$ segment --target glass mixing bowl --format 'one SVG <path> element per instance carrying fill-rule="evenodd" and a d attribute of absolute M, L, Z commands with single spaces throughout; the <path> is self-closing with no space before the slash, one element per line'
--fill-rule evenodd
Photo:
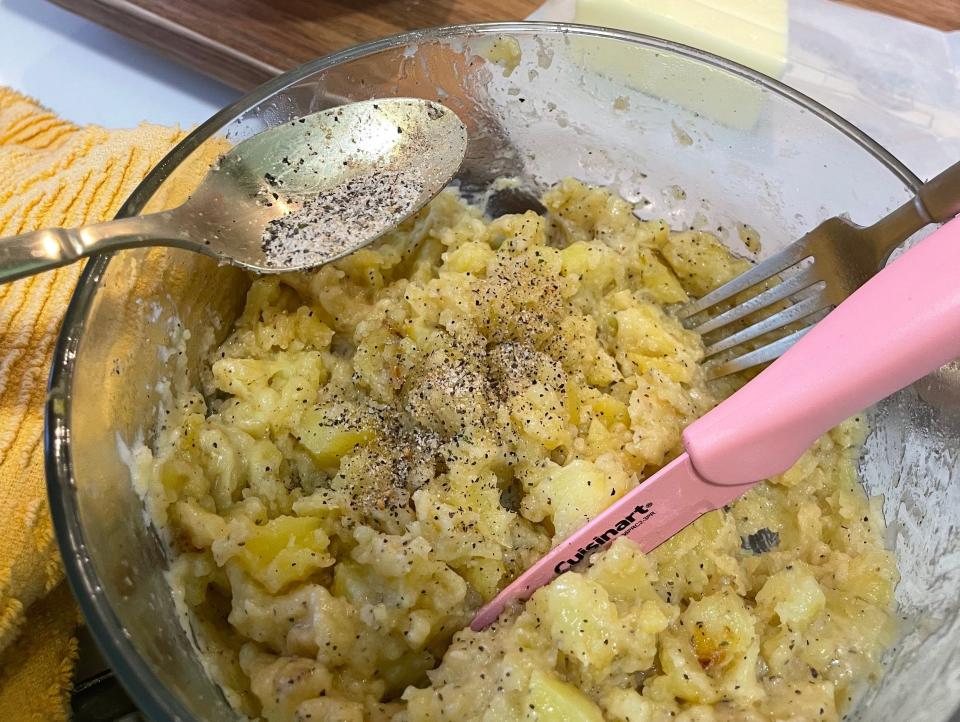
<path fill-rule="evenodd" d="M 469 127 L 470 147 L 458 181 L 467 192 L 478 192 L 499 176 L 516 176 L 535 189 L 568 175 L 611 186 L 636 203 L 641 216 L 666 218 L 672 225 L 716 228 L 731 247 L 742 252 L 736 224 L 745 221 L 759 232 L 767 256 L 826 217 L 846 212 L 857 222 L 873 221 L 914 194 L 918 178 L 876 143 L 828 110 L 775 81 L 709 54 L 650 37 L 571 25 L 516 23 L 431 29 L 372 42 L 315 61 L 266 83 L 195 130 L 150 173 L 119 213 L 136 215 L 171 187 L 205 143 L 235 143 L 263 129 L 330 106 L 378 96 L 417 96 L 438 99 L 457 112 Z M 150 444 L 160 383 L 185 383 L 167 362 L 172 338 L 189 336 L 185 352 L 194 378 L 204 351 L 225 335 L 241 304 L 248 276 L 177 249 L 143 249 L 98 256 L 87 264 L 63 325 L 53 364 L 47 410 L 47 470 L 51 510 L 67 574 L 94 638 L 136 703 L 154 720 L 235 719 L 235 715 L 206 675 L 181 624 L 164 576 L 165 552 L 147 522 L 129 476 L 127 449 L 139 440 Z M 891 653 L 885 678 L 860 696 L 853 715 L 872 720 L 945 720 L 960 701 L 960 467 L 956 452 L 960 415 L 944 406 L 927 403 L 911 388 L 871 411 L 873 429 L 860 464 L 869 492 L 885 494 L 884 508 L 903 577 L 897 592 L 904 619 L 904 638 Z"/>

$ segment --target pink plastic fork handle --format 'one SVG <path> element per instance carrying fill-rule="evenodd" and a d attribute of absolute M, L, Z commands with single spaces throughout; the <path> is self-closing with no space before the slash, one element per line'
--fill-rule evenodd
<path fill-rule="evenodd" d="M 545 555 L 479 611 L 470 626 L 477 631 L 487 626 L 513 601 L 527 599 L 533 592 L 621 535 L 632 538 L 646 553 L 707 512 L 732 501 L 760 480 L 785 471 L 818 436 L 841 421 L 960 355 L 960 219 L 955 219 L 930 235 L 861 287 L 761 374 L 686 430 L 683 436 L 686 452 L 589 522 Z"/>
<path fill-rule="evenodd" d="M 698 473 L 714 484 L 744 484 L 776 475 L 790 467 L 816 438 L 840 422 L 960 356 L 960 217 L 939 228 L 871 279 L 822 320 L 781 357 L 732 396 L 685 430 L 682 441 Z"/>

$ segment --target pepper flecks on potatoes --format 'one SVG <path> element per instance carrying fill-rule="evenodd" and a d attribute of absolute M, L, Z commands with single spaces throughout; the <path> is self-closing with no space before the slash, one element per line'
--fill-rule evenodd
<path fill-rule="evenodd" d="M 175 557 L 170 576 L 212 673 L 241 711 L 276 722 L 324 717 L 405 722 L 599 719 L 836 719 L 852 687 L 877 671 L 880 654 L 893 637 L 892 596 L 897 577 L 893 556 L 883 548 L 879 503 L 866 497 L 854 471 L 863 425 L 854 419 L 821 438 L 790 471 L 757 487 L 729 508 L 709 514 L 645 557 L 630 540 L 620 540 L 478 634 L 465 629 L 477 608 L 555 543 L 678 454 L 681 428 L 711 408 L 724 388 L 703 381 L 701 340 L 672 317 L 668 307 L 725 280 L 744 265 L 708 233 L 672 233 L 663 223 L 639 221 L 628 203 L 605 190 L 567 179 L 545 194 L 546 218 L 530 213 L 487 220 L 449 191 L 376 244 L 317 271 L 255 279 L 233 333 L 211 356 L 203 387 L 171 400 L 154 448 L 137 454 L 138 484 Z M 777 541 L 758 550 L 742 542 L 761 532 Z"/>

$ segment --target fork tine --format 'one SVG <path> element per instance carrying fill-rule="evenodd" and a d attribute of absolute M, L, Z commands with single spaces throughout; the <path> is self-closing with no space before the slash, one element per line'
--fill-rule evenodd
<path fill-rule="evenodd" d="M 707 379 L 711 380 L 747 369 L 774 360 L 780 356 L 816 324 L 811 323 L 807 326 L 784 337 L 753 351 L 715 365 L 708 366 L 705 370 Z"/>
<path fill-rule="evenodd" d="M 726 283 L 711 291 L 701 298 L 686 305 L 678 310 L 678 317 L 684 319 L 701 312 L 791 267 L 811 255 L 801 239 L 777 254 L 765 260 Z"/>
<path fill-rule="evenodd" d="M 746 342 L 800 320 L 831 305 L 825 289 L 819 291 L 814 293 L 789 307 L 764 319 L 738 332 L 731 334 L 705 348 L 705 358 L 725 350 Z"/>
<path fill-rule="evenodd" d="M 815 265 L 811 265 L 794 274 L 782 282 L 715 317 L 711 318 L 697 326 L 692 330 L 702 335 L 709 332 L 714 331 L 801 291 L 818 282 Z"/>

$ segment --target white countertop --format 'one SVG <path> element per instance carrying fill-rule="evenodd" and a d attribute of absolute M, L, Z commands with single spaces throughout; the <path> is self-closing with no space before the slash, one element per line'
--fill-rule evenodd
<path fill-rule="evenodd" d="M 239 96 L 238 92 L 95 24 L 43 0 L 0 0 L 0 85 L 10 86 L 33 97 L 66 119 L 82 124 L 93 123 L 109 127 L 132 127 L 143 121 L 186 128 L 201 122 Z"/>

